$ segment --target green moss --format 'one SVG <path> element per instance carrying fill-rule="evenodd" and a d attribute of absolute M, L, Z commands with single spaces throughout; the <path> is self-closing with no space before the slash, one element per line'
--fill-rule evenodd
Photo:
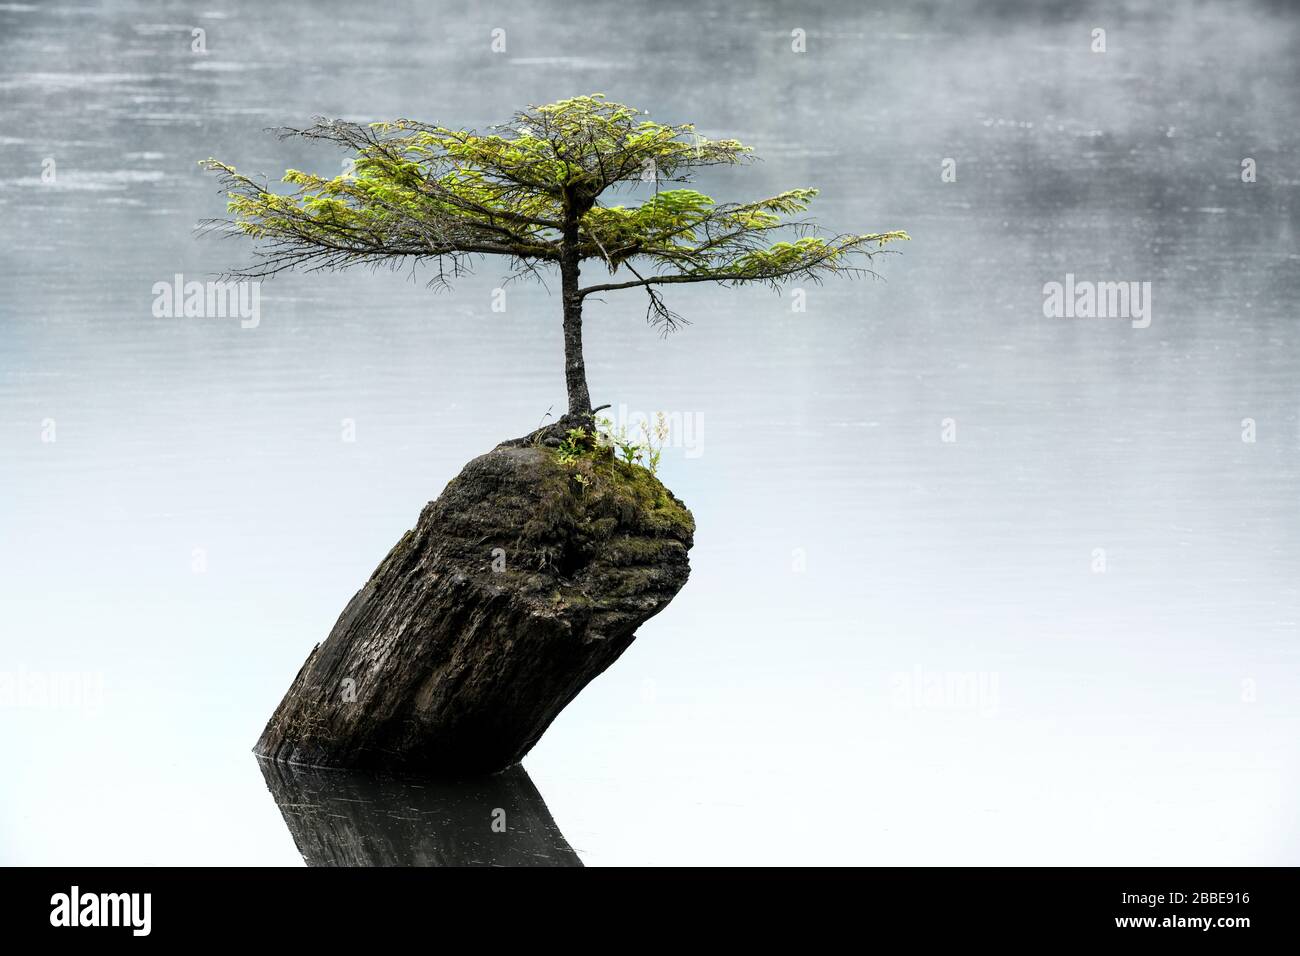
<path fill-rule="evenodd" d="M 687 542 L 694 533 L 694 522 L 690 513 L 647 468 L 615 460 L 608 448 L 596 448 L 575 458 L 538 448 L 534 484 L 539 496 L 539 504 L 522 530 L 522 538 L 531 542 L 562 542 L 570 559 L 591 553 L 618 537 L 617 563 L 644 561 L 652 556 L 653 546 L 634 556 L 626 549 L 639 547 L 625 542 L 630 538 L 669 538 Z"/>
<path fill-rule="evenodd" d="M 630 566 L 652 564 L 662 559 L 666 541 L 662 538 L 627 537 L 611 543 L 605 558 L 611 566 Z"/>
<path fill-rule="evenodd" d="M 611 457 L 596 464 L 596 471 L 615 495 L 633 503 L 649 522 L 654 531 L 671 536 L 692 535 L 695 529 L 692 515 L 647 468 L 615 460 Z"/>
<path fill-rule="evenodd" d="M 637 566 L 623 569 L 619 575 L 608 583 L 607 592 L 608 596 L 614 598 L 635 597 L 649 593 L 654 593 L 658 586 L 657 582 L 661 576 L 659 570 L 653 567 Z"/>

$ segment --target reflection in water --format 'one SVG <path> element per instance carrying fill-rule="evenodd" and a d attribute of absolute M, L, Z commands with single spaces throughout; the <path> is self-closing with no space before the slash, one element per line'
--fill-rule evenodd
<path fill-rule="evenodd" d="M 579 858 L 562 835 L 527 773 L 519 765 L 492 777 L 457 782 L 387 778 L 259 760 L 263 775 L 299 850 L 308 866 L 583 866 Z"/>

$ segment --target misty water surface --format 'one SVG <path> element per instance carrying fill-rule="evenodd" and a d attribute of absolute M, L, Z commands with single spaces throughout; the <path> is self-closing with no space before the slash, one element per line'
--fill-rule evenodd
<path fill-rule="evenodd" d="M 14 3 L 0 9 L 0 671 L 94 675 L 84 706 L 0 708 L 0 863 L 300 863 L 304 856 L 249 748 L 305 657 L 394 542 L 467 459 L 527 431 L 564 403 L 557 290 L 510 285 L 504 314 L 490 308 L 505 270 L 491 261 L 443 295 L 408 273 L 287 275 L 262 286 L 261 322 L 153 317 L 153 283 L 208 276 L 247 259 L 247 244 L 193 236 L 223 200 L 195 162 L 210 155 L 276 178 L 286 166 L 334 173 L 343 157 L 263 133 L 319 114 L 365 120 L 404 116 L 482 128 L 519 106 L 594 91 L 753 145 L 764 162 L 704 177 L 699 187 L 724 200 L 818 185 L 817 215 L 833 230 L 907 229 L 914 240 L 878 262 L 883 279 L 808 287 L 803 313 L 788 294 L 688 286 L 668 299 L 694 325 L 661 342 L 635 292 L 609 297 L 587 314 L 587 362 L 594 400 L 634 414 L 665 409 L 693 422 L 692 447 L 669 449 L 661 475 L 697 516 L 692 580 L 620 661 L 570 705 L 525 763 L 558 861 L 570 847 L 585 864 L 800 863 L 1297 864 L 1300 432 L 1297 421 L 1297 18 L 1285 4 L 808 4 L 795 16 L 771 5 L 531 3 L 212 3 Z M 418 797 L 410 802 L 441 835 L 424 847 L 404 817 L 393 841 L 307 835 L 325 859 L 405 845 L 415 861 L 493 861 L 470 811 Z M 1151 282 L 1151 324 L 1043 316 L 1043 285 L 1065 278 Z M 319 799 L 363 801 L 349 827 L 375 818 L 373 788 L 338 784 Z M 507 52 L 490 52 L 492 29 L 506 29 Z M 1106 53 L 1091 51 L 1093 28 L 1107 29 Z M 791 30 L 805 30 L 806 53 L 791 52 Z"/>

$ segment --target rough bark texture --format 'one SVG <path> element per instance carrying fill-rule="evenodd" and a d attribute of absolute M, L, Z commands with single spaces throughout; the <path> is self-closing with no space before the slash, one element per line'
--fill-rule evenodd
<path fill-rule="evenodd" d="M 260 764 L 266 783 L 305 862 L 310 866 L 583 866 L 561 832 L 522 766 L 496 775 L 457 782 L 412 780 L 298 766 L 261 759 Z"/>
<path fill-rule="evenodd" d="M 580 274 L 580 262 L 578 252 L 578 227 L 576 219 L 566 224 L 560 263 L 563 307 L 563 333 L 568 414 L 573 417 L 591 413 L 591 403 L 586 376 L 582 340 L 582 313 L 583 301 L 579 286 Z"/>
<path fill-rule="evenodd" d="M 529 437 L 504 444 L 469 463 L 425 511 L 346 607 L 328 638 L 313 650 L 264 731 L 254 751 L 270 759 L 327 767 L 367 767 L 457 775 L 497 772 L 518 762 L 577 693 L 626 649 L 645 620 L 662 610 L 686 581 L 694 524 L 684 505 L 644 468 L 622 464 L 597 449 L 568 464 L 559 461 L 554 447 L 577 420 L 566 419 Z"/>

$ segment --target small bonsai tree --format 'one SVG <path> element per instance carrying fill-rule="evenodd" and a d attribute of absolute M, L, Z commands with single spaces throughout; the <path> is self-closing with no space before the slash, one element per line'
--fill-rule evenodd
<path fill-rule="evenodd" d="M 582 348 L 582 304 L 589 295 L 636 288 L 648 294 L 647 319 L 667 334 L 685 321 L 665 304 L 662 287 L 681 283 L 768 284 L 775 287 L 791 279 L 818 281 L 826 274 L 873 275 L 868 262 L 889 241 L 909 238 L 904 232 L 823 235 L 812 221 L 792 217 L 804 212 L 818 191 L 802 187 L 751 202 L 719 203 L 690 188 L 660 189 L 661 184 L 689 184 L 695 169 L 744 162 L 752 151 L 735 140 L 710 140 L 696 134 L 693 125 L 666 125 L 648 120 L 637 110 L 595 94 L 526 109 L 486 134 L 403 120 L 370 124 L 320 120 L 307 129 L 284 129 L 281 135 L 333 142 L 355 154 L 348 172 L 330 179 L 290 169 L 282 179 L 295 189 L 280 194 L 212 158 L 202 164 L 221 176 L 237 229 L 261 242 L 254 264 L 231 275 L 256 279 L 294 268 L 323 269 L 425 261 L 436 270 L 429 284 L 443 287 L 481 256 L 504 256 L 511 264 L 511 278 L 541 278 L 540 268 L 558 267 L 562 294 L 565 371 L 569 415 L 589 416 L 592 411 Z M 655 192 L 637 205 L 602 205 L 602 196 L 644 184 Z M 611 280 L 580 285 L 582 263 L 593 259 L 608 270 Z"/>

